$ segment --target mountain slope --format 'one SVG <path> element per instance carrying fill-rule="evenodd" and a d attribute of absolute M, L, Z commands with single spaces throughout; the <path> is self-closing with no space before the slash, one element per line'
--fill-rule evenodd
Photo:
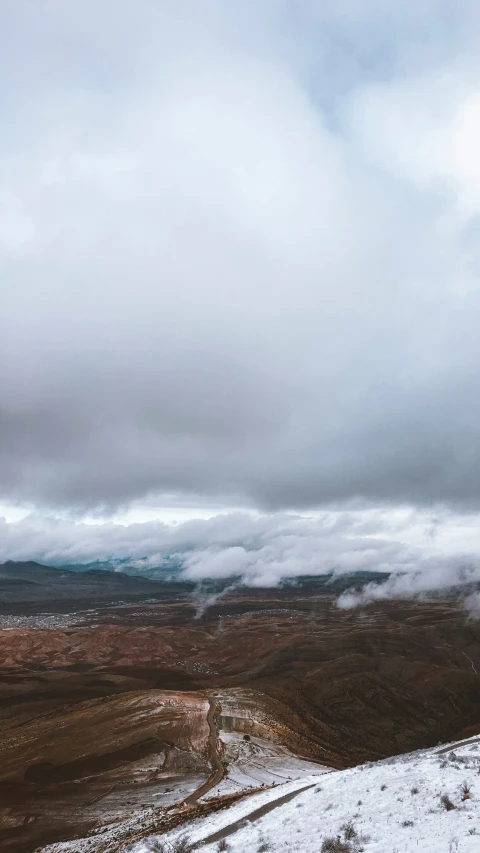
<path fill-rule="evenodd" d="M 283 785 L 174 832 L 162 840 L 172 841 L 186 833 L 208 853 L 227 843 L 231 853 L 270 851 L 274 853 L 319 853 L 323 850 L 333 853 L 352 853 L 363 850 L 367 853 L 444 853 L 478 853 L 480 846 L 480 743 L 474 739 L 463 744 L 417 752 L 321 776 L 312 776 L 299 782 Z M 148 853 L 155 849 L 154 838 L 136 843 L 131 849 L 137 853 Z"/>
<path fill-rule="evenodd" d="M 106 828 L 88 839 L 54 844 L 42 849 L 41 853 L 163 853 L 190 853 L 194 848 L 210 853 L 224 850 L 233 853 L 398 853 L 478 853 L 480 846 L 480 738 L 416 752 L 344 770 L 312 775 L 303 779 L 273 787 L 218 810 L 218 803 L 208 814 L 208 803 L 203 804 L 207 817 L 188 821 L 189 811 L 164 812 L 163 827 L 176 826 L 172 831 L 147 835 L 152 819 L 158 819 L 153 810 L 146 810 L 141 819 L 126 820 Z M 190 846 L 178 843 L 188 840 Z"/>
<path fill-rule="evenodd" d="M 112 571 L 93 569 L 83 572 L 74 572 L 67 569 L 49 567 L 32 561 L 24 562 L 8 561 L 0 565 L 0 608 L 5 611 L 5 604 L 32 604 L 36 606 L 44 604 L 50 607 L 56 602 L 65 602 L 75 607 L 82 601 L 90 605 L 94 602 L 101 602 L 117 598 L 139 598 L 149 595 L 159 595 L 165 593 L 165 584 L 145 578 Z"/>

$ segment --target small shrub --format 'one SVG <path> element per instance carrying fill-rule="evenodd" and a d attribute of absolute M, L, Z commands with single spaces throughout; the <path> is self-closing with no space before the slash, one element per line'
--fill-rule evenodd
<path fill-rule="evenodd" d="M 443 807 L 447 812 L 456 808 L 455 806 L 448 795 L 449 794 L 444 794 L 440 797 L 440 801 Z"/>
<path fill-rule="evenodd" d="M 363 804 L 362 801 L 363 800 L 358 800 L 357 805 L 357 807 L 359 807 Z"/>
<path fill-rule="evenodd" d="M 411 792 L 412 795 L 415 795 L 419 793 L 419 791 L 418 787 L 412 787 Z"/>
<path fill-rule="evenodd" d="M 414 822 L 411 820 L 404 820 L 401 825 L 403 826 L 401 827 L 412 827 L 414 826 Z"/>
<path fill-rule="evenodd" d="M 341 826 L 341 830 L 343 831 L 345 840 L 350 841 L 356 839 L 358 834 L 351 820 L 350 820 Z"/>
<path fill-rule="evenodd" d="M 264 838 L 260 838 L 260 843 L 258 849 L 258 853 L 266 853 L 270 848 L 270 846 L 268 842 Z"/>
<path fill-rule="evenodd" d="M 387 789 L 387 785 L 386 784 L 382 784 L 380 790 L 383 791 Z"/>
<path fill-rule="evenodd" d="M 228 851 L 229 847 L 228 843 L 227 843 L 226 839 L 221 839 L 218 844 L 217 850 L 221 853 L 225 853 L 225 851 Z"/>
<path fill-rule="evenodd" d="M 322 844 L 321 853 L 352 853 L 352 845 L 347 841 L 342 841 L 339 835 L 338 837 L 333 837 L 325 838 Z"/>
<path fill-rule="evenodd" d="M 195 845 L 191 842 L 188 836 L 182 836 L 178 838 L 170 845 L 168 853 L 191 853 L 194 849 Z"/>

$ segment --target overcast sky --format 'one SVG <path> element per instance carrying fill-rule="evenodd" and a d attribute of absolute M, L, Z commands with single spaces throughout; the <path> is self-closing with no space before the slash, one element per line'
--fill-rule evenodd
<path fill-rule="evenodd" d="M 271 513 L 337 505 L 444 507 L 463 512 L 480 509 L 480 5 L 472 0 L 405 0 L 398 4 L 367 0 L 72 0 L 0 1 L 0 500 L 6 508 L 27 507 L 37 514 L 116 514 L 132 505 L 248 508 Z"/>

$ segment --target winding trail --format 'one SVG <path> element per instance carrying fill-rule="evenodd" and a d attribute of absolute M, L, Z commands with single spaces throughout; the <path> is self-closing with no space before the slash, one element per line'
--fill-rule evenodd
<path fill-rule="evenodd" d="M 219 727 L 217 721 L 222 709 L 215 695 L 206 694 L 209 704 L 207 715 L 209 730 L 207 745 L 212 770 L 207 779 L 194 791 L 183 800 L 167 810 L 172 818 L 183 815 L 188 822 L 188 811 L 195 812 L 196 808 L 201 810 L 208 807 L 208 803 L 198 803 L 198 800 L 221 782 L 225 773 L 225 769 L 219 753 L 218 742 Z M 258 820 L 265 815 L 296 797 L 305 790 L 314 787 L 318 783 L 311 783 L 264 804 L 218 831 L 197 842 L 194 846 L 202 846 L 210 844 L 232 835 L 247 824 Z M 174 823 L 167 827 L 164 822 L 165 814 L 162 814 L 157 821 L 128 836 L 111 843 L 107 841 L 104 845 L 98 846 L 98 853 L 119 853 L 135 842 L 155 834 L 163 834 L 171 829 L 176 828 L 182 824 Z M 237 798 L 246 797 L 265 792 L 259 789 L 244 792 Z M 200 816 L 207 817 L 208 811 Z"/>
<path fill-rule="evenodd" d="M 212 768 L 212 772 L 202 785 L 197 788 L 192 794 L 185 798 L 184 803 L 190 807 L 195 806 L 198 800 L 221 782 L 224 775 L 225 769 L 220 757 L 218 749 L 218 733 L 217 718 L 221 711 L 221 707 L 214 696 L 208 696 L 209 708 L 207 715 L 207 720 L 209 727 L 209 738 L 208 742 L 209 756 Z"/>

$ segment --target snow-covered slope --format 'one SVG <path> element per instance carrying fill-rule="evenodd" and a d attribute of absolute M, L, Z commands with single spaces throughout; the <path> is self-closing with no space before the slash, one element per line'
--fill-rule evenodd
<path fill-rule="evenodd" d="M 146 839 L 129 848 L 137 853 L 151 853 L 165 841 L 167 849 L 174 847 L 177 840 L 186 835 L 208 853 L 226 849 L 234 853 L 318 853 L 322 851 L 381 853 L 480 853 L 480 738 L 468 741 L 413 753 L 343 771 L 311 776 L 278 786 L 241 802 L 231 808 L 185 826 L 166 836 Z"/>
<path fill-rule="evenodd" d="M 282 784 L 288 781 L 302 779 L 313 774 L 328 772 L 330 768 L 297 757 L 285 747 L 272 741 L 253 736 L 246 742 L 240 732 L 222 732 L 220 738 L 223 748 L 222 757 L 226 764 L 225 776 L 218 786 L 208 793 L 209 798 L 258 787 Z"/>

